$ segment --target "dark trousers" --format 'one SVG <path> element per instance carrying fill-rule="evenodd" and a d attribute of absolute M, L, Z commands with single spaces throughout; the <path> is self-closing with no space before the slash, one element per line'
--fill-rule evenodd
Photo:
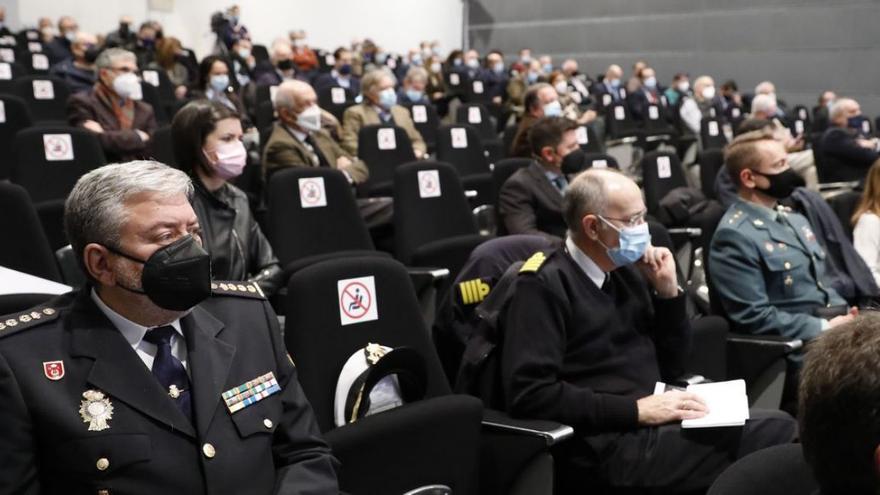
<path fill-rule="evenodd" d="M 559 476 L 563 493 L 583 493 L 586 487 L 590 487 L 589 493 L 676 493 L 704 490 L 710 486 L 717 476 L 736 460 L 752 452 L 775 445 L 793 442 L 797 437 L 797 422 L 789 415 L 781 411 L 767 410 L 751 410 L 749 419 L 743 427 L 682 429 L 679 423 L 640 429 L 628 432 L 603 434 L 575 439 L 562 454 L 566 459 L 561 459 Z"/>

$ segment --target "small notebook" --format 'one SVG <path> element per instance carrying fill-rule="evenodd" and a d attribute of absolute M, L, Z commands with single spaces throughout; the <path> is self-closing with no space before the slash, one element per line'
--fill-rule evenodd
<path fill-rule="evenodd" d="M 700 419 L 682 420 L 682 428 L 702 428 L 719 427 L 742 426 L 749 417 L 748 399 L 744 380 L 731 380 L 733 381 L 718 382 L 690 385 L 684 390 L 702 397 L 710 412 Z M 661 393 L 673 389 L 683 390 L 657 382 L 654 393 Z"/>

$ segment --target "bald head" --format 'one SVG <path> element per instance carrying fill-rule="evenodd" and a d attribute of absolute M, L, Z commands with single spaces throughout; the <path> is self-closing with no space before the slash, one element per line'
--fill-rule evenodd
<path fill-rule="evenodd" d="M 584 241 L 598 237 L 596 215 L 608 218 L 629 218 L 645 210 L 641 192 L 635 182 L 616 170 L 591 168 L 578 175 L 567 187 L 563 201 L 563 212 L 570 236 L 576 240 Z M 588 216 L 594 218 L 586 222 Z"/>
<path fill-rule="evenodd" d="M 613 64 L 608 67 L 605 76 L 606 80 L 619 79 L 623 76 L 623 71 L 621 67 L 616 64 Z"/>
<path fill-rule="evenodd" d="M 562 63 L 561 68 L 562 72 L 567 76 L 570 77 L 578 72 L 579 67 L 577 61 L 573 59 L 567 59 Z"/>
<path fill-rule="evenodd" d="M 310 85 L 304 82 L 296 80 L 288 80 L 279 85 L 274 102 L 274 107 L 281 122 L 302 131 L 307 131 L 301 128 L 297 122 L 298 115 L 310 107 L 317 105 L 317 98 L 316 93 Z"/>
<path fill-rule="evenodd" d="M 861 115 L 860 104 L 853 99 L 849 98 L 837 98 L 832 105 L 829 111 L 829 119 L 834 126 L 841 127 L 846 127 L 848 118 Z"/>
<path fill-rule="evenodd" d="M 755 90 L 755 94 L 758 95 L 764 94 L 767 95 L 775 95 L 776 91 L 775 90 L 775 85 L 770 81 L 763 81 L 756 86 Z"/>

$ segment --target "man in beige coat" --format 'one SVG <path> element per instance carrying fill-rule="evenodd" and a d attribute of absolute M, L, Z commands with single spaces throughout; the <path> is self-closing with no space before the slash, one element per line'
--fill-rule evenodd
<path fill-rule="evenodd" d="M 369 72 L 363 77 L 361 84 L 363 99 L 362 103 L 352 106 L 345 111 L 343 118 L 342 146 L 352 154 L 357 154 L 358 142 L 358 134 L 361 128 L 367 125 L 376 125 L 384 123 L 396 125 L 404 130 L 412 143 L 413 150 L 416 158 L 424 158 L 427 148 L 422 137 L 415 127 L 409 112 L 405 107 L 398 105 L 395 90 L 395 77 L 388 69 L 382 68 Z"/>
<path fill-rule="evenodd" d="M 272 173 L 284 168 L 298 166 L 302 167 L 325 166 L 340 169 L 353 184 L 365 182 L 368 177 L 368 169 L 364 163 L 344 150 L 321 126 L 321 110 L 318 106 L 316 93 L 311 86 L 304 82 L 293 80 L 283 83 L 279 86 L 274 103 L 279 122 L 274 125 L 273 131 L 265 147 L 262 158 L 264 176 L 268 179 Z"/>

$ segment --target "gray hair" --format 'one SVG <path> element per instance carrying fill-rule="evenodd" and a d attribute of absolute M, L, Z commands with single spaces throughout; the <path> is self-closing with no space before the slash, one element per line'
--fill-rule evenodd
<path fill-rule="evenodd" d="M 114 62 L 121 59 L 127 59 L 136 63 L 137 59 L 134 53 L 124 49 L 115 47 L 103 50 L 98 56 L 95 62 L 96 70 L 111 68 Z"/>
<path fill-rule="evenodd" d="M 296 93 L 304 91 L 307 89 L 312 89 L 308 83 L 297 80 L 289 80 L 281 83 L 278 87 L 274 102 L 274 107 L 276 110 L 283 109 L 294 110 L 296 103 Z"/>
<path fill-rule="evenodd" d="M 775 84 L 770 81 L 763 81 L 756 85 L 755 90 L 755 94 L 766 94 L 775 93 Z"/>
<path fill-rule="evenodd" d="M 391 79 L 392 83 L 396 85 L 397 81 L 391 70 L 386 67 L 381 67 L 367 72 L 363 77 L 361 81 L 361 92 L 365 95 L 371 93 L 376 87 L 380 85 L 381 81 L 386 77 Z"/>
<path fill-rule="evenodd" d="M 193 194 L 193 185 L 190 178 L 183 172 L 154 161 L 145 160 L 107 165 L 91 171 L 80 178 L 66 200 L 64 215 L 64 226 L 77 260 L 84 273 L 88 275 L 83 259 L 83 250 L 87 244 L 92 243 L 118 248 L 123 224 L 127 220 L 126 203 L 132 196 L 147 192 L 167 197 L 183 194 L 190 200 Z"/>
<path fill-rule="evenodd" d="M 856 101 L 851 98 L 842 97 L 837 97 L 832 104 L 829 110 L 829 120 L 833 122 L 837 120 L 847 111 L 849 106 L 856 104 Z"/>
<path fill-rule="evenodd" d="M 418 81 L 427 82 L 428 78 L 428 72 L 424 68 L 417 66 L 412 66 L 407 72 L 404 79 L 413 82 Z"/>
<path fill-rule="evenodd" d="M 775 96 L 768 94 L 758 94 L 753 98 L 751 106 L 752 114 L 753 115 L 757 112 L 768 113 L 772 113 L 771 110 L 777 110 L 777 102 Z"/>
<path fill-rule="evenodd" d="M 569 234 L 572 238 L 579 238 L 583 234 L 581 224 L 583 217 L 589 214 L 603 215 L 608 202 L 606 182 L 610 174 L 621 174 L 615 170 L 611 169 L 588 169 L 577 176 L 569 185 L 565 191 L 562 210 Z"/>

